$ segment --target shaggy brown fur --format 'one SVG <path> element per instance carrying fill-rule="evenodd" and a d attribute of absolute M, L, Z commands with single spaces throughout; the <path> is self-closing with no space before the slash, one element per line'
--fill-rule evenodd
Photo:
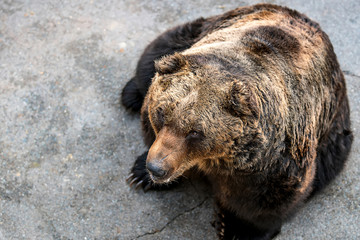
<path fill-rule="evenodd" d="M 197 20 L 170 30 L 150 44 L 139 63 L 138 70 L 145 67 L 140 63 L 155 61 L 155 66 L 144 75 L 154 79 L 138 75 L 128 83 L 123 92 L 123 104 L 137 111 L 145 96 L 141 111 L 142 121 L 146 142 L 150 147 L 149 153 L 138 157 L 129 179 L 147 189 L 154 186 L 150 179 L 156 183 L 167 183 L 182 175 L 186 170 L 195 167 L 207 175 L 213 186 L 219 210 L 219 221 L 215 224 L 222 239 L 269 239 L 280 231 L 281 224 L 306 198 L 329 183 L 343 167 L 351 146 L 352 136 L 350 129 L 349 109 L 344 78 L 328 37 L 317 24 L 298 12 L 282 7 L 266 4 L 239 8 L 219 16 Z M 152 81 L 146 95 L 142 87 Z"/>

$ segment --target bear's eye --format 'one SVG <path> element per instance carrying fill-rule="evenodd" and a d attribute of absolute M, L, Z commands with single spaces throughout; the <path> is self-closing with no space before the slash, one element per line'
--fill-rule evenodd
<path fill-rule="evenodd" d="M 189 139 L 197 139 L 201 137 L 202 135 L 202 133 L 198 131 L 190 131 L 187 136 L 186 138 Z"/>
<path fill-rule="evenodd" d="M 189 136 L 194 137 L 196 137 L 200 134 L 196 131 L 191 131 L 189 134 Z"/>

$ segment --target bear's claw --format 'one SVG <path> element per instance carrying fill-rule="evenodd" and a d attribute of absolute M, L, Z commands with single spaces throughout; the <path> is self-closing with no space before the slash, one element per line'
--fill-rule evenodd
<path fill-rule="evenodd" d="M 225 218 L 224 214 L 223 214 L 220 212 L 216 212 L 215 214 L 215 218 L 216 218 L 211 224 L 215 229 L 220 240 L 226 239 L 225 238 L 225 221 L 224 223 Z M 217 209 L 217 211 L 220 211 L 220 209 Z"/>
<path fill-rule="evenodd" d="M 146 192 L 151 189 L 152 185 L 151 183 L 150 183 L 146 185 L 146 186 L 142 189 Z"/>
<path fill-rule="evenodd" d="M 126 180 L 130 187 L 135 187 L 133 188 L 138 189 L 141 187 L 145 192 L 152 188 L 154 184 L 149 181 L 151 181 L 149 177 L 145 175 L 141 177 L 137 177 L 133 174 L 135 173 L 131 173 Z"/>
<path fill-rule="evenodd" d="M 150 178 L 149 174 L 146 168 L 146 164 L 147 152 L 145 152 L 145 153 L 139 156 L 136 160 L 133 167 L 132 166 L 131 172 L 126 179 L 126 181 L 130 186 L 130 187 L 134 186 L 135 189 L 139 189 L 141 187 L 145 192 L 149 190 L 154 187 L 154 184 Z"/>
<path fill-rule="evenodd" d="M 128 182 L 133 178 L 134 174 L 132 173 L 130 173 L 126 179 L 126 182 Z"/>
<path fill-rule="evenodd" d="M 138 189 L 141 185 L 142 187 L 143 180 L 141 180 L 135 185 L 135 189 Z"/>
<path fill-rule="evenodd" d="M 146 168 L 146 163 L 147 153 L 149 152 L 145 152 L 145 153 L 138 157 L 135 162 L 134 165 L 131 170 L 130 174 L 127 176 L 126 181 L 129 185 L 131 187 L 135 186 L 133 187 L 136 189 L 142 188 L 145 192 L 152 189 L 157 190 L 165 190 L 177 185 L 178 181 L 167 184 L 156 184 L 152 181 Z"/>

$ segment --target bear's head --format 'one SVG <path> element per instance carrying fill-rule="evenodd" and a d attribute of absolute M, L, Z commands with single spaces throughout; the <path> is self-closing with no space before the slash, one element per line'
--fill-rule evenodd
<path fill-rule="evenodd" d="M 142 117 L 148 119 L 149 123 L 155 134 L 155 140 L 151 146 L 147 158 L 147 168 L 153 181 L 158 183 L 169 182 L 182 174 L 187 170 L 195 166 L 204 172 L 214 171 L 231 173 L 232 169 L 247 168 L 252 164 L 247 160 L 256 154 L 257 143 L 260 136 L 257 125 L 259 121 L 259 102 L 246 76 L 236 77 L 220 67 L 211 60 L 198 56 L 192 56 L 175 53 L 174 55 L 164 57 L 155 63 L 157 72 L 148 91 L 142 110 Z"/>

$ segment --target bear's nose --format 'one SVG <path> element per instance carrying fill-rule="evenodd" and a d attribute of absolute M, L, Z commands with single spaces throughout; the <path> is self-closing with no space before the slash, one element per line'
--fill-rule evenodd
<path fill-rule="evenodd" d="M 149 172 L 154 176 L 160 178 L 164 176 L 165 176 L 166 172 L 166 171 L 162 169 L 162 168 L 155 164 L 151 163 L 147 163 L 146 166 Z"/>

